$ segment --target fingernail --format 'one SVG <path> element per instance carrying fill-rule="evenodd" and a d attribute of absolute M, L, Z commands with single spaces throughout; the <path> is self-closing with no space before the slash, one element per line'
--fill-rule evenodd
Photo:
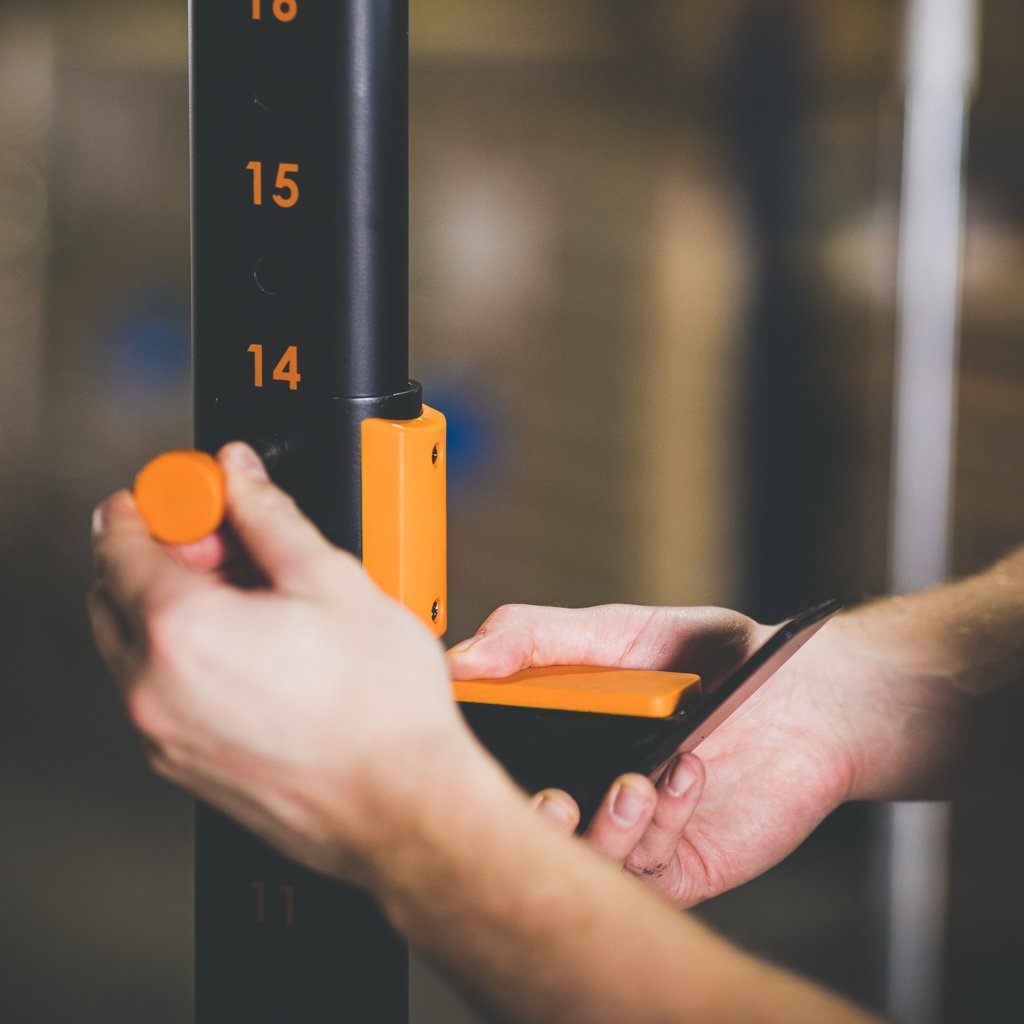
<path fill-rule="evenodd" d="M 670 770 L 666 787 L 670 795 L 674 797 L 681 797 L 690 789 L 696 780 L 695 774 L 687 759 L 679 757 Z"/>
<path fill-rule="evenodd" d="M 105 509 L 103 505 L 99 505 L 94 510 L 92 514 L 91 525 L 91 533 L 94 538 L 102 534 L 105 528 Z"/>
<path fill-rule="evenodd" d="M 647 804 L 647 800 L 644 794 L 627 784 L 617 782 L 611 803 L 611 813 L 620 825 L 627 827 L 634 825 L 639 819 Z"/>
<path fill-rule="evenodd" d="M 572 822 L 572 817 L 567 807 L 560 801 L 545 794 L 539 794 L 534 800 L 534 808 L 538 813 L 547 818 L 562 829 L 568 829 Z"/>
<path fill-rule="evenodd" d="M 249 478 L 267 481 L 269 477 L 262 461 L 249 445 L 240 442 L 229 445 L 224 452 L 224 459 L 230 468 Z"/>
<path fill-rule="evenodd" d="M 449 650 L 449 655 L 460 655 L 466 652 L 476 644 L 483 637 L 480 635 L 476 635 L 461 642 Z"/>

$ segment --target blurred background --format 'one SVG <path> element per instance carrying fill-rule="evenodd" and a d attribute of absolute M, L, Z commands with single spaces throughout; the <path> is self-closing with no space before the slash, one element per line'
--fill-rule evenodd
<path fill-rule="evenodd" d="M 412 0 L 412 328 L 414 373 L 451 420 L 451 640 L 467 635 L 502 602 L 728 604 L 771 621 L 831 593 L 851 602 L 886 589 L 898 219 L 903 124 L 905 5 L 894 0 Z M 148 774 L 86 633 L 89 511 L 157 451 L 189 444 L 187 47 L 185 0 L 0 4 L 0 524 L 0 1019 L 12 1022 L 187 1022 L 191 1013 L 191 803 Z M 1021 540 L 1024 416 L 1024 6 L 1017 0 L 985 0 L 967 172 L 967 229 L 954 534 L 955 571 L 973 571 Z M 736 940 L 877 1007 L 881 1002 L 878 813 L 855 805 L 839 812 L 786 864 L 699 912 Z M 1024 836 L 1006 795 L 994 790 L 955 814 L 944 1002 L 947 1021 L 1001 1021 L 1015 1017 Z"/>

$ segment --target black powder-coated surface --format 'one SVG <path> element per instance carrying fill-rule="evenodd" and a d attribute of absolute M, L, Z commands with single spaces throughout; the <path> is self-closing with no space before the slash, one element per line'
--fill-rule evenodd
<path fill-rule="evenodd" d="M 191 0 L 191 49 L 193 160 L 193 313 L 196 444 L 209 452 L 237 438 L 278 452 L 273 474 L 334 544 L 360 554 L 360 423 L 372 416 L 411 420 L 421 414 L 421 391 L 408 381 L 408 0 L 300 0 L 293 21 L 275 17 L 273 0 L 261 0 L 259 21 L 250 0 Z M 407 951 L 368 896 L 293 865 L 221 815 L 201 805 L 196 812 L 196 1019 L 201 1023 L 404 1024 L 408 1018 Z M 297 164 L 298 203 L 288 209 L 273 202 L 279 165 Z M 292 344 L 298 348 L 298 388 L 271 378 L 278 359 Z M 265 346 L 264 387 L 256 387 L 250 344 Z M 256 206 L 251 161 L 262 162 L 263 203 Z"/>

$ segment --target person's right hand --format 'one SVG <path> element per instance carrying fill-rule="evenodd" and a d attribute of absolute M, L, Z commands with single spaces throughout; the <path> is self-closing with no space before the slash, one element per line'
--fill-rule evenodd
<path fill-rule="evenodd" d="M 589 826 L 587 840 L 680 906 L 690 906 L 756 877 L 791 853 L 833 809 L 850 796 L 858 769 L 858 751 L 849 720 L 862 712 L 862 701 L 843 685 L 858 655 L 846 644 L 839 621 L 830 625 L 700 746 L 696 753 L 673 760 L 656 783 L 634 774 L 617 780 Z M 611 606 L 579 610 L 510 606 L 495 611 L 476 636 L 451 650 L 449 659 L 455 678 L 504 677 L 526 668 L 571 664 L 694 671 L 712 684 L 746 659 L 772 631 L 737 612 L 711 608 L 682 609 Z M 570 832 L 578 822 L 578 810 L 568 794 L 550 790 L 537 795 L 536 806 Z M 864 679 L 865 700 L 872 691 Z"/>
<path fill-rule="evenodd" d="M 419 621 L 374 584 L 354 558 L 331 546 L 288 496 L 272 484 L 253 450 L 233 443 L 219 454 L 227 482 L 229 532 L 185 548 L 168 548 L 153 539 L 130 494 L 118 493 L 99 508 L 93 525 L 97 580 L 88 605 L 97 642 L 121 689 L 129 717 L 144 738 L 151 763 L 157 772 L 234 818 L 291 857 L 321 872 L 360 882 L 385 849 L 393 856 L 397 836 L 450 813 L 473 785 L 500 775 L 456 713 L 442 647 Z"/>

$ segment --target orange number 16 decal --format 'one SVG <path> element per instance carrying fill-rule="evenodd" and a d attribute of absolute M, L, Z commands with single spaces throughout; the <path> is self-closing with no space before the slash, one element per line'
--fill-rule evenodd
<path fill-rule="evenodd" d="M 302 378 L 298 366 L 298 347 L 293 345 L 287 347 L 283 355 L 273 370 L 272 380 L 288 384 L 290 390 L 297 391 Z M 254 387 L 263 388 L 265 383 L 264 376 L 264 347 L 261 343 L 248 346 L 247 352 L 253 356 L 253 375 Z"/>
<path fill-rule="evenodd" d="M 289 22 L 295 19 L 298 13 L 298 0 L 273 0 L 272 9 L 274 18 L 282 22 Z M 263 0 L 252 0 L 252 20 L 263 20 Z"/>
<path fill-rule="evenodd" d="M 272 197 L 275 204 L 283 208 L 292 208 L 298 203 L 300 196 L 299 186 L 292 176 L 299 172 L 299 165 L 292 163 L 280 163 L 278 167 L 275 183 L 275 191 Z M 262 207 L 264 200 L 264 178 L 263 163 L 259 161 L 250 161 L 245 168 L 253 175 L 253 205 Z"/>

